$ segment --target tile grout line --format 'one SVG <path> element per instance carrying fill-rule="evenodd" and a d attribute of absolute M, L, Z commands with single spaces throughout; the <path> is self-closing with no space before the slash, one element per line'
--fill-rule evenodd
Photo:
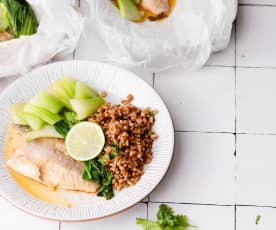
<path fill-rule="evenodd" d="M 204 203 L 195 203 L 187 202 L 189 203 L 185 202 L 179 202 L 163 201 L 150 201 L 147 203 L 159 204 L 163 203 L 172 204 L 190 205 L 205 206 L 211 206 L 226 207 L 234 207 L 234 205 L 232 204 L 220 204 Z"/>
<path fill-rule="evenodd" d="M 247 3 L 239 3 L 238 6 L 246 6 L 261 7 L 276 7 L 276 5 L 272 4 L 261 4 Z"/>
<path fill-rule="evenodd" d="M 237 167 L 236 168 L 237 160 L 237 35 L 238 17 L 238 11 L 236 16 L 235 27 L 234 32 L 235 30 L 234 39 L 234 55 L 235 53 L 234 59 L 235 65 L 234 69 L 235 95 L 235 110 L 234 108 L 235 114 L 235 145 L 234 158 L 235 156 L 234 163 L 234 230 L 238 229 L 237 228 L 237 198 L 236 200 L 237 194 L 237 175 L 236 171 Z"/>
<path fill-rule="evenodd" d="M 207 64 L 202 67 L 210 67 L 225 68 L 233 68 L 248 69 L 273 69 L 271 70 L 276 69 L 276 66 L 250 66 L 234 65 L 225 65 L 211 64 L 213 65 L 209 64 Z M 224 50 L 219 51 L 221 52 Z"/>
<path fill-rule="evenodd" d="M 231 132 L 223 131 L 219 132 L 221 131 L 203 131 L 187 130 L 175 130 L 176 133 L 196 133 L 211 134 L 235 134 L 235 132 Z"/>
<path fill-rule="evenodd" d="M 233 208 L 242 207 L 247 207 L 264 208 L 271 208 L 276 209 L 276 206 L 259 205 L 243 204 L 221 204 L 203 203 L 195 203 L 179 202 L 161 201 L 150 201 L 147 203 L 158 204 L 164 203 L 169 204 L 189 205 L 202 206 L 209 206 L 226 207 L 235 207 Z"/>
<path fill-rule="evenodd" d="M 276 66 L 241 66 L 237 65 L 236 68 L 245 69 L 276 69 Z"/>
<path fill-rule="evenodd" d="M 276 136 L 276 133 L 261 133 L 255 132 L 257 133 L 251 132 L 235 132 L 219 131 L 203 131 L 187 130 L 176 130 L 173 132 L 178 133 L 193 133 L 210 134 L 225 134 L 242 135 L 258 135 L 262 136 L 260 135 L 267 136 Z"/>
<path fill-rule="evenodd" d="M 241 204 L 238 204 L 235 206 L 240 207 L 248 207 L 263 208 L 269 208 L 276 209 L 276 206 L 261 205 L 257 205 L 243 204 L 245 205 Z"/>
<path fill-rule="evenodd" d="M 234 209 L 234 230 L 237 230 L 237 207 L 235 204 Z"/>

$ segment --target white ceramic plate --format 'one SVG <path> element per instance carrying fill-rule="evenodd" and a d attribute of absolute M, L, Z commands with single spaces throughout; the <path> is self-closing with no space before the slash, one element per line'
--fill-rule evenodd
<path fill-rule="evenodd" d="M 2 196 L 15 206 L 28 213 L 37 216 L 48 219 L 66 221 L 76 221 L 93 220 L 116 214 L 129 208 L 143 199 L 158 185 L 168 169 L 173 155 L 174 139 L 174 133 L 172 121 L 168 111 L 164 103 L 153 88 L 132 73 L 110 65 L 95 62 L 75 61 L 68 61 L 48 65 L 37 69 L 16 81 L 3 92 L 0 96 L 0 115 L 1 119 L 0 134 L 0 146 L 3 153 L 4 147 L 5 134 L 10 119 L 9 114 L 9 104 L 27 100 L 41 90 L 46 90 L 50 83 L 64 76 L 70 76 L 87 83 L 99 91 L 107 91 L 108 95 L 107 100 L 117 104 L 131 92 L 136 99 L 132 102 L 139 107 L 150 107 L 159 110 L 154 127 L 155 132 L 159 135 L 158 139 L 154 142 L 153 151 L 153 161 L 145 167 L 144 174 L 139 182 L 134 186 L 116 193 L 114 198 L 108 201 L 93 195 L 77 193 L 78 192 L 64 192 L 64 198 L 72 204 L 72 208 L 68 208 L 51 205 L 36 199 L 24 191 L 13 179 L 8 172 L 5 164 L 3 154 L 0 154 L 0 189 Z"/>

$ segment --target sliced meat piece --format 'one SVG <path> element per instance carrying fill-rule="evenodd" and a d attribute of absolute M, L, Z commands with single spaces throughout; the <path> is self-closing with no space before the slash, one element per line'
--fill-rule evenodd
<path fill-rule="evenodd" d="M 8 167 L 23 175 L 39 182 L 49 187 L 53 188 L 69 190 L 74 190 L 95 193 L 99 187 L 96 183 L 83 180 L 82 177 L 82 170 L 83 166 L 82 163 L 74 160 L 65 153 L 64 141 L 56 138 L 42 138 L 29 142 L 25 142 L 24 129 L 12 125 L 9 129 L 7 137 L 11 140 L 9 144 L 14 146 L 9 149 L 15 149 L 6 163 Z"/>
<path fill-rule="evenodd" d="M 169 1 L 167 0 L 142 0 L 142 2 L 141 4 L 143 8 L 150 11 L 154 14 L 156 15 L 160 15 L 161 13 L 165 13 L 169 11 Z"/>

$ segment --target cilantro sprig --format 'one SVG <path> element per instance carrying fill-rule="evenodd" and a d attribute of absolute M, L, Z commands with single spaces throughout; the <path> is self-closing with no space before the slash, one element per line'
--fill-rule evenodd
<path fill-rule="evenodd" d="M 142 226 L 144 230 L 187 230 L 189 226 L 190 227 L 196 228 L 198 227 L 189 224 L 187 216 L 183 215 L 174 215 L 173 209 L 164 204 L 161 204 L 157 213 L 157 220 L 156 222 L 145 219 L 139 218 L 135 219 L 137 224 Z"/>

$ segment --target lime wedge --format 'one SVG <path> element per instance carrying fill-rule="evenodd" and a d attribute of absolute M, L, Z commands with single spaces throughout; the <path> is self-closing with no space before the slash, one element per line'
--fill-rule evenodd
<path fill-rule="evenodd" d="M 90 122 L 82 122 L 72 127 L 74 128 L 72 128 L 68 133 L 65 142 L 66 148 L 68 155 L 72 157 L 74 159 L 80 161 L 85 161 L 90 160 L 98 156 L 101 152 L 103 148 L 105 143 L 105 139 L 104 134 L 101 127 L 98 125 L 94 123 Z"/>

